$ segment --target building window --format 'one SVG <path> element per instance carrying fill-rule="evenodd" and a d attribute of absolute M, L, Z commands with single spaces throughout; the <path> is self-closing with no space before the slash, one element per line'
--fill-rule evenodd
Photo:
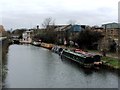
<path fill-rule="evenodd" d="M 111 30 L 111 35 L 113 32 L 113 30 Z"/>

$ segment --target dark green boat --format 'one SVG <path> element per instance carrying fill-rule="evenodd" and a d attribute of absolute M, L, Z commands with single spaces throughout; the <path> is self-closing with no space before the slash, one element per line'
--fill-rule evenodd
<path fill-rule="evenodd" d="M 84 56 L 86 55 L 81 54 L 68 50 L 63 50 L 61 54 L 61 58 L 69 59 L 73 61 L 77 62 L 82 66 L 86 68 L 92 68 L 90 67 L 94 66 L 94 61 L 92 57 Z"/>

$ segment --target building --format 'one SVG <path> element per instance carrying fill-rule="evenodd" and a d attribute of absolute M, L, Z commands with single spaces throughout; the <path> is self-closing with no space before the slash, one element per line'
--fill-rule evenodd
<path fill-rule="evenodd" d="M 4 30 L 5 32 L 4 26 L 2 25 L 0 25 L 0 32 L 1 34 Z"/>
<path fill-rule="evenodd" d="M 0 25 L 0 37 L 3 36 L 3 35 L 5 32 L 4 26 L 2 25 Z"/>
<path fill-rule="evenodd" d="M 106 48 L 106 49 L 110 50 L 110 46 L 114 43 L 112 42 L 116 43 L 116 46 L 118 44 L 118 40 L 119 34 L 118 35 L 119 31 L 118 33 L 119 29 L 119 24 L 117 23 L 106 23 L 108 24 L 103 24 L 102 27 L 104 30 L 103 29 L 104 39 L 102 41 L 102 48 Z"/>
<path fill-rule="evenodd" d="M 118 40 L 118 30 L 119 24 L 117 23 L 109 23 L 107 24 L 103 24 L 102 27 L 103 27 L 105 31 L 104 30 L 105 34 L 106 32 L 107 38 L 110 38 L 114 40 Z"/>
<path fill-rule="evenodd" d="M 69 24 L 71 25 L 62 25 L 56 28 L 55 29 L 56 33 L 57 31 L 57 38 L 58 42 L 62 43 L 65 42 L 69 43 L 69 41 L 71 41 L 78 36 L 78 35 L 80 31 L 85 29 L 85 25 L 73 25 Z"/>
<path fill-rule="evenodd" d="M 26 31 L 22 34 L 22 41 L 20 42 L 25 43 L 32 43 L 32 39 L 33 31 L 28 30 Z"/>

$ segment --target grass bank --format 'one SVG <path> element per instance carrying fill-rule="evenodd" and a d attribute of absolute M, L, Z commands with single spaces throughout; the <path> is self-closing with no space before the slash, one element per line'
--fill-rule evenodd
<path fill-rule="evenodd" d="M 104 57 L 101 58 L 104 64 L 102 65 L 105 66 L 107 68 L 113 69 L 120 70 L 120 61 L 116 55 L 114 52 L 114 54 L 112 53 L 107 53 L 107 55 L 108 56 Z M 94 50 L 87 50 L 88 52 L 97 54 L 102 55 L 100 51 Z M 76 48 L 72 47 L 69 47 L 61 46 L 62 48 L 66 48 L 71 50 Z"/>
<path fill-rule="evenodd" d="M 102 57 L 102 61 L 104 62 L 104 65 L 114 69 L 119 69 L 120 71 L 120 62 L 118 58 L 106 57 Z"/>

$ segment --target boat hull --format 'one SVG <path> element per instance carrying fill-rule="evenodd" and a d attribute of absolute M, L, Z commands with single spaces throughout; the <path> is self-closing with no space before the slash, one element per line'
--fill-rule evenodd
<path fill-rule="evenodd" d="M 53 44 L 41 43 L 41 47 L 43 47 L 51 50 L 53 46 Z"/>
<path fill-rule="evenodd" d="M 61 59 L 64 60 L 69 60 L 80 64 L 81 67 L 88 68 L 92 68 L 93 67 L 93 63 L 85 63 L 72 58 L 65 55 L 61 55 Z"/>

